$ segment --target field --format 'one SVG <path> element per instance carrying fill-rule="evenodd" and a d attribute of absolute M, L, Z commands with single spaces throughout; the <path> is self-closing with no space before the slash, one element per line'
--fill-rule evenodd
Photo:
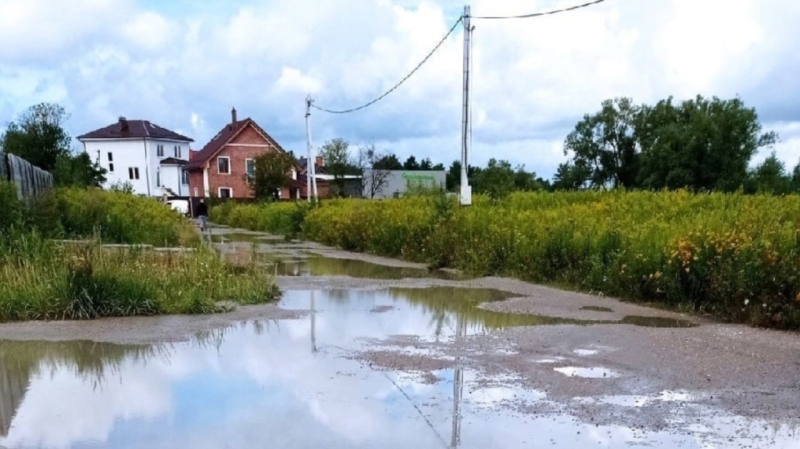
<path fill-rule="evenodd" d="M 331 200 L 314 209 L 303 204 L 247 205 L 224 204 L 211 209 L 212 222 L 283 234 L 301 232 L 304 238 L 340 248 L 427 263 L 433 266 L 458 268 L 472 274 L 512 277 L 708 315 L 723 321 L 784 329 L 800 329 L 800 285 L 797 276 L 800 265 L 800 196 L 721 194 L 693 194 L 686 192 L 614 192 L 517 193 L 497 204 L 478 196 L 472 207 L 462 208 L 453 200 L 434 194 L 387 201 Z"/>
<path fill-rule="evenodd" d="M 190 222 L 156 201 L 118 192 L 72 189 L 56 190 L 31 204 L 18 202 L 14 189 L 6 183 L 0 183 L 0 208 L 6 211 L 0 224 L 0 321 L 71 319 L 86 319 L 114 316 L 211 313 L 221 310 L 220 302 L 229 301 L 241 304 L 257 304 L 274 300 L 279 293 L 265 266 L 258 265 L 254 258 L 235 262 L 224 259 L 216 252 L 202 245 L 198 234 Z M 110 247 L 103 243 L 133 244 L 132 246 Z M 178 245 L 183 248 L 164 250 L 153 248 Z M 66 238 L 86 240 L 62 242 Z"/>

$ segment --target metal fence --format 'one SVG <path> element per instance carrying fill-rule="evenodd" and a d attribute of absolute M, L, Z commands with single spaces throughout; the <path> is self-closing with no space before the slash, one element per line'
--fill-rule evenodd
<path fill-rule="evenodd" d="M 0 152 L 0 180 L 5 180 L 16 184 L 18 192 L 18 196 L 20 200 L 33 198 L 38 196 L 53 187 L 54 183 L 52 174 L 37 167 L 31 164 L 25 160 L 14 155 Z"/>

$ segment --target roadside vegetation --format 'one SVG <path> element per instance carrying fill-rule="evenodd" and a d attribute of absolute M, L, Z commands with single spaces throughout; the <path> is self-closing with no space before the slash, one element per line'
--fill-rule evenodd
<path fill-rule="evenodd" d="M 577 192 L 514 193 L 500 202 L 478 195 L 471 207 L 460 207 L 455 200 L 438 193 L 384 201 L 358 200 L 330 200 L 315 208 L 305 208 L 301 227 L 304 238 L 348 250 L 401 258 L 438 267 L 458 268 L 474 275 L 508 276 L 700 313 L 725 321 L 788 329 L 800 329 L 800 283 L 796 277 L 800 269 L 800 196 L 751 195 L 718 193 L 696 194 L 685 191 L 642 192 Z M 221 224 L 276 233 L 285 232 L 289 213 L 296 213 L 297 206 L 284 204 L 246 205 L 227 204 L 212 211 L 212 220 Z"/>
<path fill-rule="evenodd" d="M 253 257 L 231 261 L 201 244 L 198 234 L 188 221 L 158 202 L 121 192 L 73 188 L 57 189 L 30 203 L 18 201 L 14 185 L 0 181 L 0 210 L 4 211 L 0 220 L 0 321 L 71 319 L 86 319 L 115 316 L 210 313 L 223 310 L 219 303 L 257 304 L 274 300 L 279 293 L 265 266 L 259 265 Z M 132 244 L 132 246 L 108 247 L 104 243 Z"/>

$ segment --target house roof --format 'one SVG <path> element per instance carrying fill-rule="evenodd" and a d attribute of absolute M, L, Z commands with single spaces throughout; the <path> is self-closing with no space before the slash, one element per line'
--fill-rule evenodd
<path fill-rule="evenodd" d="M 228 124 L 200 150 L 193 154 L 189 163 L 186 169 L 196 169 L 201 167 L 223 149 L 225 145 L 232 141 L 235 137 L 249 126 L 251 126 L 269 142 L 276 147 L 279 151 L 286 152 L 276 141 L 253 120 L 249 117 L 242 120 L 232 122 Z"/>
<path fill-rule="evenodd" d="M 121 116 L 119 121 L 105 127 L 89 132 L 78 137 L 79 140 L 88 139 L 139 139 L 144 138 L 173 140 L 189 142 L 193 142 L 194 140 L 170 130 L 161 127 L 146 120 L 128 120 Z"/>
<path fill-rule="evenodd" d="M 302 156 L 298 161 L 301 168 L 301 172 L 304 173 L 308 170 L 308 158 Z M 315 173 L 320 174 L 328 174 L 327 170 L 326 170 L 325 166 L 321 165 L 315 165 Z"/>
<path fill-rule="evenodd" d="M 160 165 L 178 165 L 180 166 L 188 164 L 188 161 L 172 157 L 168 158 L 167 158 L 160 161 Z"/>

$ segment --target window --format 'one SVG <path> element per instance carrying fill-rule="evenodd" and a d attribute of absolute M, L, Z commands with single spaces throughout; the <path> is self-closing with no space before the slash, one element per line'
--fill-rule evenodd
<path fill-rule="evenodd" d="M 108 162 L 108 171 L 109 173 L 113 173 L 114 171 L 113 156 L 112 152 L 108 152 L 107 154 Z M 99 158 L 99 149 L 98 151 L 98 160 Z"/>
<path fill-rule="evenodd" d="M 182 173 L 182 184 L 184 185 L 188 185 L 189 183 L 189 173 L 187 170 L 183 170 Z"/>
<path fill-rule="evenodd" d="M 129 167 L 129 179 L 133 180 L 137 180 L 140 179 L 139 176 L 139 171 L 138 167 Z"/>
<path fill-rule="evenodd" d="M 163 145 L 157 145 L 157 157 L 164 157 L 164 149 Z"/>
<path fill-rule="evenodd" d="M 176 158 L 180 158 L 181 156 L 181 147 L 179 146 L 174 146 L 174 157 Z"/>
<path fill-rule="evenodd" d="M 246 159 L 245 161 L 245 165 L 246 173 L 251 176 L 254 175 L 255 171 L 255 163 L 254 159 Z"/>
<path fill-rule="evenodd" d="M 230 158 L 221 156 L 219 157 L 218 158 L 218 173 L 221 174 L 230 174 Z"/>
<path fill-rule="evenodd" d="M 156 186 L 159 187 L 161 186 L 160 174 L 160 170 L 156 170 Z"/>
<path fill-rule="evenodd" d="M 109 162 L 113 162 L 113 156 L 112 152 L 108 152 L 107 157 L 108 155 L 108 160 Z"/>
<path fill-rule="evenodd" d="M 219 198 L 231 198 L 232 196 L 232 189 L 228 187 L 220 187 L 219 190 Z"/>
<path fill-rule="evenodd" d="M 109 171 L 109 173 L 113 173 L 114 171 L 114 165 L 113 163 L 109 163 L 108 173 Z"/>

